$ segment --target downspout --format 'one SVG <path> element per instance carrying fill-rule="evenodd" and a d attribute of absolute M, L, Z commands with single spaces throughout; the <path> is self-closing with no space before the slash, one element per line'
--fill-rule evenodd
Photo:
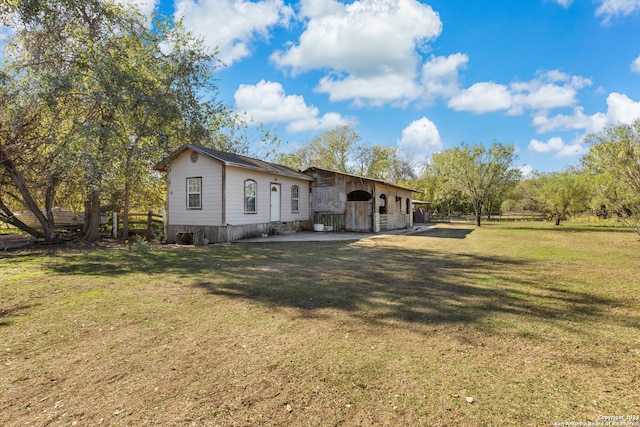
<path fill-rule="evenodd" d="M 226 224 L 226 166 L 223 162 L 222 165 L 222 172 L 221 187 L 222 185 L 221 192 L 222 196 L 221 209 L 222 209 L 221 216 L 221 224 L 224 225 Z"/>
<path fill-rule="evenodd" d="M 222 194 L 221 201 L 221 226 L 225 226 L 225 230 L 227 243 L 231 242 L 230 241 L 229 229 L 229 225 L 226 220 L 226 164 L 222 161 L 221 193 Z"/>

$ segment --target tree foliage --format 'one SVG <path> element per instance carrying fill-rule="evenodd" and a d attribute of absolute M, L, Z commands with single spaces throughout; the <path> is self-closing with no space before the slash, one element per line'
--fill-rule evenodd
<path fill-rule="evenodd" d="M 14 25 L 14 34 L 8 41 L 0 74 L 0 103 L 4 113 L 0 119 L 0 178 L 4 187 L 0 197 L 0 218 L 31 234 L 50 239 L 55 237 L 52 210 L 65 204 L 84 205 L 87 213 L 85 223 L 87 241 L 99 238 L 101 204 L 128 210 L 132 203 L 162 203 L 162 177 L 150 173 L 152 166 L 184 142 L 193 142 L 228 151 L 246 153 L 252 141 L 247 132 L 248 120 L 231 112 L 214 98 L 216 87 L 211 83 L 215 62 L 215 52 L 210 52 L 178 23 L 174 24 L 159 16 L 150 21 L 135 9 L 110 0 L 31 0 L 9 2 L 0 10 L 2 22 Z M 27 209 L 35 214 L 45 233 L 22 225 L 13 212 Z M 277 141 L 265 132 L 259 135 L 263 147 Z"/>
<path fill-rule="evenodd" d="M 587 137 L 587 141 L 590 145 L 590 151 L 583 159 L 583 163 L 587 171 L 594 175 L 595 189 L 595 204 L 602 207 L 618 216 L 640 235 L 640 118 L 630 124 L 620 124 L 609 127 L 598 133 L 592 134 Z"/>
<path fill-rule="evenodd" d="M 563 172 L 556 172 L 541 174 L 520 182 L 517 187 L 522 205 L 542 212 L 557 225 L 566 220 L 575 213 L 584 211 L 588 207 L 589 189 L 588 181 L 584 175 L 578 171 L 569 169 Z"/>
<path fill-rule="evenodd" d="M 360 137 L 356 131 L 351 126 L 341 125 L 320 135 L 315 138 L 308 144 L 299 148 L 292 153 L 279 155 L 278 160 L 280 163 L 299 170 L 303 170 L 313 166 L 339 172 L 350 173 L 352 169 L 350 163 L 354 158 L 360 143 Z"/>
<path fill-rule="evenodd" d="M 280 154 L 277 158 L 278 162 L 298 170 L 303 170 L 313 166 L 334 171 L 363 176 L 397 184 L 406 183 L 415 178 L 411 162 L 401 157 L 396 148 L 379 145 L 369 145 L 362 142 L 360 136 L 352 126 L 341 125 L 322 134 L 313 139 L 310 143 L 297 149 L 293 152 Z"/>
<path fill-rule="evenodd" d="M 437 177 L 439 198 L 458 199 L 463 196 L 473 208 L 475 214 L 477 227 L 481 225 L 481 216 L 483 209 L 488 206 L 508 189 L 517 183 L 521 173 L 512 166 L 515 159 L 513 146 L 504 145 L 495 141 L 487 149 L 481 144 L 471 146 L 462 142 L 459 147 L 452 148 L 433 155 L 431 169 L 432 173 Z"/>
<path fill-rule="evenodd" d="M 356 165 L 353 172 L 358 175 L 381 180 L 387 182 L 403 185 L 409 185 L 416 177 L 413 165 L 411 161 L 402 156 L 398 149 L 393 147 L 377 145 L 361 145 L 357 151 L 355 161 Z"/>

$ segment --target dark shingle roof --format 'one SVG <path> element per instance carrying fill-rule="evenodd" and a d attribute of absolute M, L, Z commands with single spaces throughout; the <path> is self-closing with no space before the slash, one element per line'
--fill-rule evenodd
<path fill-rule="evenodd" d="M 219 161 L 228 166 L 232 166 L 250 169 L 267 173 L 312 181 L 314 179 L 308 175 L 285 166 L 267 162 L 261 160 L 226 152 L 191 144 L 186 144 L 170 156 L 170 158 L 155 166 L 155 170 L 165 171 L 168 164 L 179 155 L 183 153 L 185 150 L 190 149 L 208 157 Z"/>

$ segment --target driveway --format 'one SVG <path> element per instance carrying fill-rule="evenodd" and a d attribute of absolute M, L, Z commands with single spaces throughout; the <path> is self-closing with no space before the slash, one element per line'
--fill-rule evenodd
<path fill-rule="evenodd" d="M 272 235 L 263 237 L 243 239 L 232 243 L 271 242 L 315 241 L 358 240 L 368 238 L 384 237 L 390 235 L 408 235 L 423 232 L 434 228 L 434 225 L 429 225 L 423 224 L 421 225 L 415 225 L 407 229 L 391 230 L 378 233 L 365 233 L 343 232 L 316 232 L 306 231 L 283 235 Z"/>

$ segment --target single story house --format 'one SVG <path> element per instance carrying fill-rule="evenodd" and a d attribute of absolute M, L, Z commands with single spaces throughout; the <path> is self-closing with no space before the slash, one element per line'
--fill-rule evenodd
<path fill-rule="evenodd" d="M 156 165 L 155 170 L 169 173 L 168 182 L 166 240 L 171 243 L 186 238 L 193 239 L 194 243 L 211 243 L 232 241 L 276 232 L 283 229 L 297 231 L 314 229 L 313 224 L 323 224 L 337 231 L 376 232 L 412 226 L 411 197 L 414 190 L 377 180 L 318 168 L 310 168 L 302 172 L 284 166 L 186 143 L 166 160 Z"/>
<path fill-rule="evenodd" d="M 170 173 L 168 183 L 166 240 L 173 243 L 184 235 L 199 236 L 210 243 L 230 241 L 273 233 L 274 226 L 283 224 L 295 230 L 310 229 L 309 200 L 309 184 L 314 178 L 290 168 L 247 157 L 193 145 L 186 143 L 166 160 L 155 166 L 156 170 Z"/>

